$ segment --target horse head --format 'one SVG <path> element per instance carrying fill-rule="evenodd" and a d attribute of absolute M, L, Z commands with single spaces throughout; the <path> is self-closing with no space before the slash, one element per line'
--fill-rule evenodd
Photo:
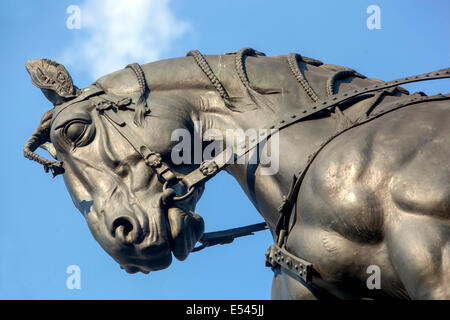
<path fill-rule="evenodd" d="M 28 61 L 26 65 L 34 84 L 39 87 L 55 107 L 47 112 L 24 148 L 25 156 L 42 164 L 46 171 L 51 170 L 54 175 L 61 174 L 74 204 L 84 216 L 94 237 L 105 251 L 110 255 L 129 273 L 142 272 L 146 273 L 168 267 L 172 260 L 172 253 L 178 260 L 184 260 L 205 231 L 203 219 L 193 211 L 203 191 L 203 187 L 196 188 L 186 199 L 175 202 L 168 201 L 167 190 L 157 169 L 152 170 L 138 152 L 131 147 L 126 137 L 120 135 L 112 122 L 104 117 L 105 100 L 99 98 L 102 90 L 96 85 L 80 90 L 73 85 L 70 75 L 61 64 L 46 59 Z M 170 152 L 175 142 L 171 141 L 171 131 L 180 128 L 193 129 L 182 117 L 169 117 L 163 112 L 158 115 L 157 106 L 153 111 L 155 117 L 145 117 L 142 123 L 135 124 L 137 105 L 134 109 L 129 97 L 119 97 L 120 102 L 105 104 L 120 113 L 120 117 L 152 152 L 151 161 L 162 161 L 169 168 L 168 172 L 180 180 L 191 169 L 187 166 L 171 166 Z M 50 161 L 33 152 L 40 146 L 49 151 L 58 161 Z M 183 192 L 182 185 L 178 184 L 168 191 Z"/>

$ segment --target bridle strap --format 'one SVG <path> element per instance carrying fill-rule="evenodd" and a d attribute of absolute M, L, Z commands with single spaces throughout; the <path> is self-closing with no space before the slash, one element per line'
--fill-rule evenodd
<path fill-rule="evenodd" d="M 266 230 L 270 227 L 264 222 L 259 223 L 236 228 L 228 229 L 220 231 L 210 232 L 204 233 L 199 241 L 201 244 L 193 249 L 192 252 L 196 252 L 208 247 L 216 245 L 222 245 L 232 243 L 236 238 L 245 236 L 254 235 L 254 231 L 255 232 Z"/>
<path fill-rule="evenodd" d="M 97 109 L 100 115 L 104 116 L 112 125 L 116 130 L 133 148 L 144 160 L 147 166 L 151 167 L 161 180 L 165 183 L 177 183 L 177 177 L 166 163 L 163 162 L 160 154 L 149 149 L 149 148 L 139 135 L 136 135 L 134 131 L 129 127 L 131 126 L 119 118 L 114 107 L 111 106 L 105 109 Z"/>
<path fill-rule="evenodd" d="M 74 104 L 79 102 L 84 101 L 96 95 L 104 94 L 104 90 L 97 86 L 98 85 L 93 84 L 86 88 L 81 91 L 81 94 L 74 98 L 62 104 L 55 107 L 54 110 L 52 118 L 52 123 L 53 123 L 59 114 L 64 110 L 70 106 Z"/>
<path fill-rule="evenodd" d="M 97 107 L 97 111 L 108 120 L 115 129 L 133 148 L 144 160 L 147 166 L 151 167 L 161 180 L 164 181 L 164 186 L 167 190 L 167 184 L 175 184 L 180 182 L 168 165 L 162 161 L 159 154 L 150 150 L 142 139 L 131 130 L 133 129 L 117 116 L 117 110 L 110 105 L 108 108 Z M 268 225 L 264 222 L 255 224 L 242 227 L 207 233 L 204 233 L 199 241 L 201 245 L 193 249 L 192 252 L 196 252 L 208 247 L 221 244 L 227 244 L 232 242 L 236 238 L 251 235 L 255 232 L 268 229 Z M 191 186 L 183 196 L 174 196 L 173 201 L 183 200 L 189 196 L 195 190 L 195 186 Z M 203 178 L 208 174 L 202 174 Z"/>

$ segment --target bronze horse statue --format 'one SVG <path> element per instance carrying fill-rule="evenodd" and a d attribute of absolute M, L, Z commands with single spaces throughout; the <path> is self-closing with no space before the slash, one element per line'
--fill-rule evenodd
<path fill-rule="evenodd" d="M 427 96 L 420 92 L 412 94 L 398 85 L 410 82 L 450 77 L 450 68 L 387 82 L 368 78 L 349 68 L 330 64 L 296 54 L 269 57 L 249 47 L 235 52 L 203 56 L 199 51 L 190 51 L 187 56 L 140 65 L 134 64 L 103 77 L 87 88 L 77 89 L 65 67 L 49 59 L 29 60 L 26 67 L 33 81 L 55 106 L 43 116 L 40 124 L 24 147 L 25 156 L 40 163 L 55 175 L 61 174 L 74 203 L 84 216 L 94 237 L 106 252 L 129 273 L 154 271 L 167 268 L 174 257 L 183 261 L 200 241 L 205 246 L 214 244 L 214 237 L 205 242 L 203 218 L 194 212 L 207 180 L 224 169 L 235 178 L 264 219 L 274 238 L 274 243 L 266 254 L 266 264 L 273 269 L 272 299 L 376 299 L 383 298 L 450 299 L 450 125 L 450 95 Z M 200 152 L 217 142 L 226 143 L 227 147 L 211 153 L 211 158 L 194 161 L 195 148 L 183 151 L 183 163 L 174 163 L 173 154 L 181 142 L 173 139 L 173 132 L 180 129 L 193 135 L 213 129 L 216 135 L 201 137 Z M 256 136 L 231 142 L 224 138 L 228 129 L 247 131 L 256 129 Z M 369 266 L 380 271 L 378 288 L 368 286 Z M 280 156 L 264 163 L 257 155 L 274 147 Z M 56 160 L 48 160 L 34 152 L 39 147 L 46 149 Z M 278 160 L 277 170 L 269 174 L 263 172 Z"/>

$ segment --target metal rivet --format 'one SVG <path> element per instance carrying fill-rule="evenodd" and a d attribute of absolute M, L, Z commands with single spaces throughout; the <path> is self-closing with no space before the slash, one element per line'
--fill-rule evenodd
<path fill-rule="evenodd" d="M 296 115 L 292 115 L 291 118 L 296 118 Z"/>
<path fill-rule="evenodd" d="M 306 113 L 307 111 L 308 110 L 303 110 L 302 113 Z"/>

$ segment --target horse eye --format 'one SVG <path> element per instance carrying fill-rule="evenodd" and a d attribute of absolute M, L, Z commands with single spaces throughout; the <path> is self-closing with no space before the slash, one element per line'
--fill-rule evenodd
<path fill-rule="evenodd" d="M 77 142 L 82 136 L 86 129 L 87 125 L 87 123 L 78 121 L 75 121 L 68 124 L 65 129 L 65 134 L 68 139 L 73 142 Z"/>

